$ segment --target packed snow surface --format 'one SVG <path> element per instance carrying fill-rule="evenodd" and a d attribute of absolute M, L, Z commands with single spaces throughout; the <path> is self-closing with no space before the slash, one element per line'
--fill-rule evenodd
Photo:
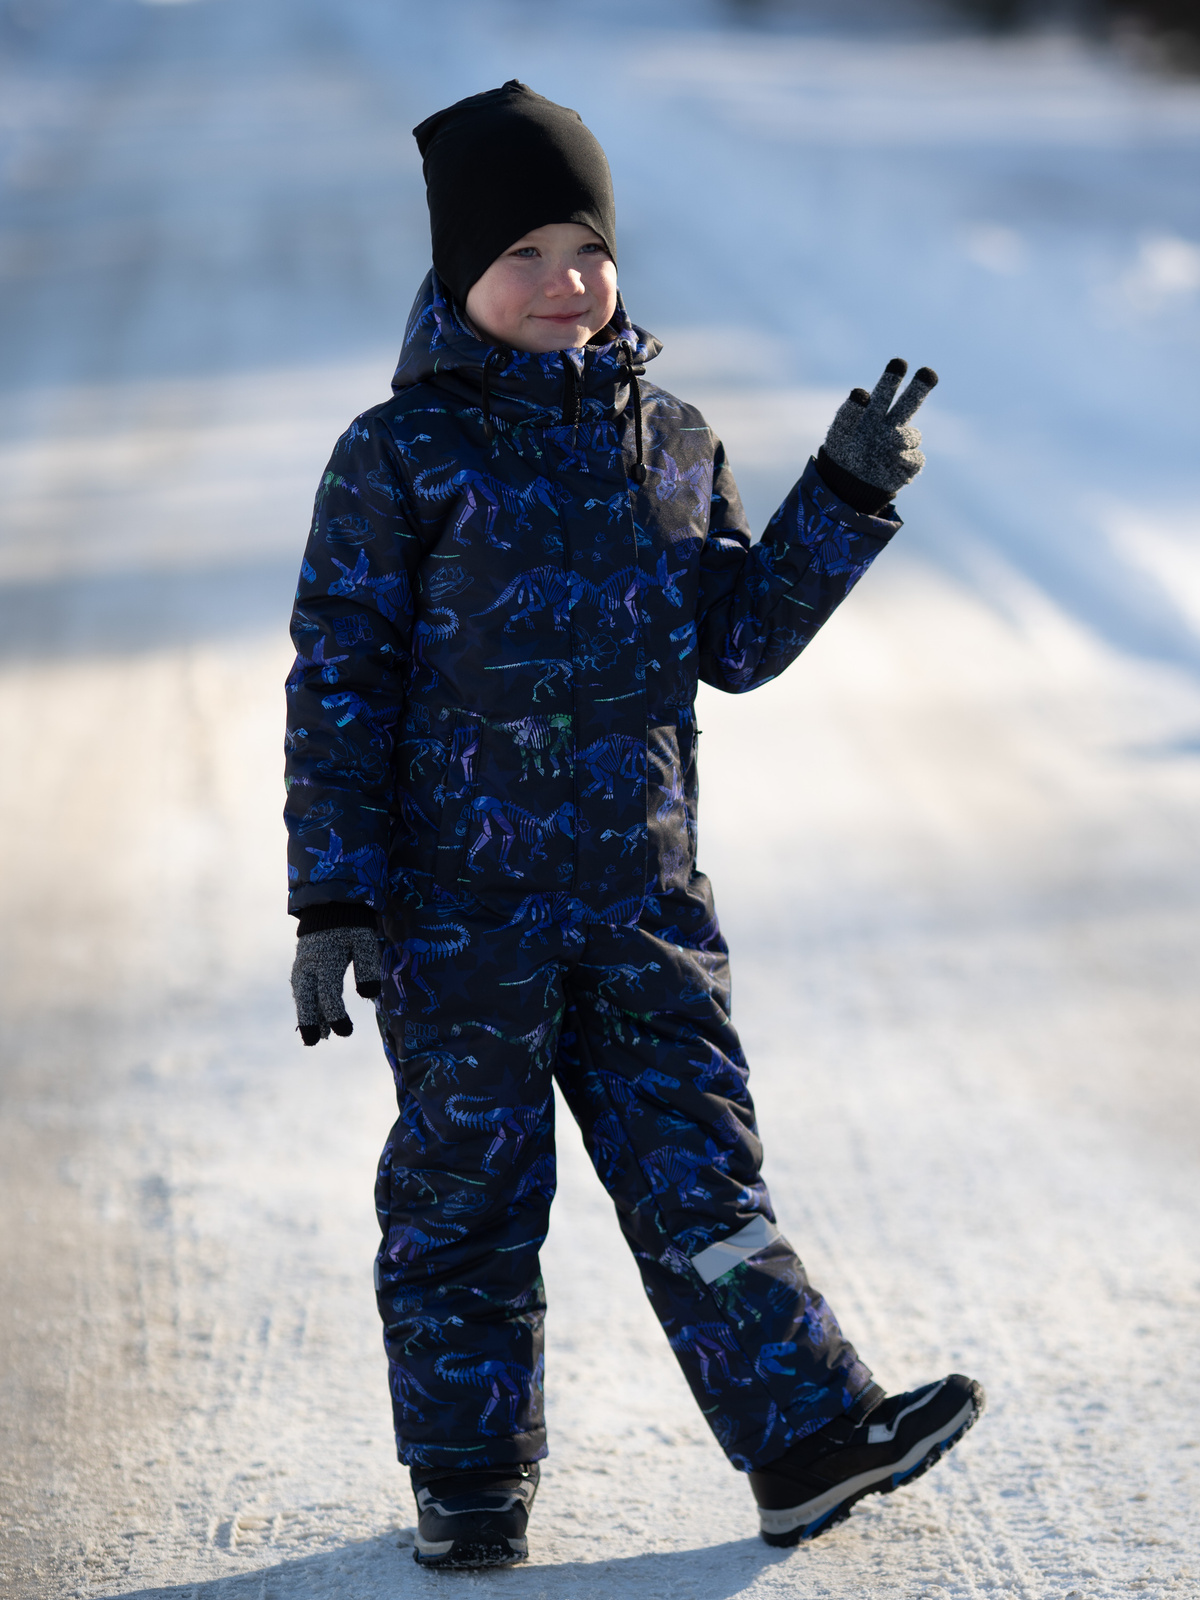
<path fill-rule="evenodd" d="M 0 1236 L 2 1593 L 13 1598 L 491 1596 L 1095 1598 L 1200 1593 L 1197 937 L 1200 933 L 1200 92 L 1064 36 L 973 37 L 919 6 L 416 0 L 47 0 L 3 7 L 0 646 L 4 1207 Z M 562 1181 L 546 1255 L 551 1446 L 524 1569 L 438 1579 L 410 1561 L 412 1502 L 393 1455 L 370 1275 L 373 1163 L 391 1119 L 391 1085 L 365 1005 L 353 1040 L 303 1051 L 289 1018 L 279 756 L 286 616 L 313 489 L 333 440 L 354 413 L 381 398 L 428 248 L 413 124 L 439 105 L 515 75 L 579 109 L 610 151 L 620 205 L 622 286 L 634 317 L 667 341 L 655 375 L 702 406 L 724 437 L 760 528 L 844 395 L 898 353 L 943 375 L 921 416 L 930 466 L 901 499 L 904 533 L 787 677 L 744 700 L 705 693 L 701 862 L 717 884 L 779 1218 L 864 1356 L 892 1390 L 960 1369 L 988 1386 L 989 1414 L 938 1470 L 805 1549 L 767 1550 L 744 1482 L 727 1467 L 683 1387 L 568 1118 L 561 1123 Z"/>

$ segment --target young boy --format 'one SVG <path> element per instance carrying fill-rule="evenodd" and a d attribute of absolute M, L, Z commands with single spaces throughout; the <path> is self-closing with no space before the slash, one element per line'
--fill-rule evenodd
<path fill-rule="evenodd" d="M 767 1543 L 787 1546 L 840 1522 L 856 1499 L 922 1473 L 972 1425 L 985 1403 L 980 1386 L 960 1376 L 885 1398 L 778 1229 L 764 1181 L 745 1061 L 729 1016 L 729 969 L 708 882 L 696 869 L 696 681 L 737 693 L 772 679 L 795 658 L 900 526 L 890 500 L 924 465 L 909 419 L 937 377 L 923 368 L 897 401 L 906 364 L 893 360 L 872 395 L 855 389 L 760 543 L 753 546 L 722 446 L 696 410 L 641 379 L 659 343 L 629 321 L 617 290 L 613 194 L 604 153 L 577 116 L 515 81 L 447 108 L 415 129 L 428 185 L 434 264 L 412 310 L 390 400 L 361 415 L 338 443 L 320 488 L 294 610 L 288 747 L 291 908 L 300 925 L 293 984 L 303 1042 L 351 1032 L 341 989 L 351 959 L 359 993 L 374 999 L 401 1112 L 379 1163 L 377 1202 L 383 1238 L 375 1266 L 400 1461 L 409 1466 L 420 1512 L 416 1560 L 448 1567 L 518 1562 L 546 1442 L 542 1404 L 544 1294 L 537 1264 L 555 1184 L 552 1082 L 557 1081 L 614 1203 L 652 1304 L 707 1421 L 735 1468 L 748 1473 Z"/>

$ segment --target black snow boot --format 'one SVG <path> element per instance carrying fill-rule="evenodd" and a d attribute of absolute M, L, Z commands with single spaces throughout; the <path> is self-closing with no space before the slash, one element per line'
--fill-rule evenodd
<path fill-rule="evenodd" d="M 789 1448 L 782 1456 L 748 1475 L 760 1511 L 761 1535 L 770 1546 L 788 1546 L 814 1538 L 847 1517 L 853 1504 L 869 1493 L 888 1492 L 926 1472 L 970 1428 L 983 1411 L 987 1400 L 979 1383 L 957 1374 L 914 1391 L 884 1398 L 860 1421 L 850 1416 L 837 1419 Z"/>
<path fill-rule="evenodd" d="M 422 1566 L 451 1569 L 509 1566 L 527 1558 L 526 1526 L 539 1481 L 538 1463 L 501 1467 L 483 1467 L 460 1471 L 443 1468 L 412 1468 L 411 1477 L 419 1514 L 414 1559 Z"/>

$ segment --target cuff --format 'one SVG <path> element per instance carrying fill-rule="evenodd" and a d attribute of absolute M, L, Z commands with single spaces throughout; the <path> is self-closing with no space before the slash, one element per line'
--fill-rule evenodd
<path fill-rule="evenodd" d="M 827 487 L 854 510 L 864 515 L 879 516 L 891 502 L 892 497 L 890 493 L 865 482 L 832 460 L 822 445 L 816 457 L 817 471 Z"/>
<path fill-rule="evenodd" d="M 297 937 L 324 930 L 347 927 L 377 928 L 377 915 L 370 907 L 344 902 L 331 902 L 307 906 L 298 913 Z"/>

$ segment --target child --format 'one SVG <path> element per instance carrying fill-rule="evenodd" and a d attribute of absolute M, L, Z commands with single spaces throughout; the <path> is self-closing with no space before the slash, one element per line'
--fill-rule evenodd
<path fill-rule="evenodd" d="M 753 546 L 724 450 L 699 413 L 641 378 L 660 344 L 629 321 L 617 290 L 613 194 L 605 155 L 576 114 L 513 82 L 440 111 L 415 130 L 428 186 L 434 262 L 410 317 L 391 399 L 360 416 L 338 443 L 319 491 L 295 606 L 288 743 L 291 910 L 300 920 L 293 984 L 303 1042 L 352 1031 L 341 989 L 351 958 L 359 993 L 374 998 L 401 1112 L 381 1157 L 376 1195 L 383 1238 L 375 1267 L 398 1445 L 418 1499 L 417 1561 L 447 1567 L 518 1562 L 546 1443 L 542 1404 L 544 1294 L 537 1264 L 555 1184 L 552 1081 L 576 1116 L 664 1330 L 716 1439 L 752 1485 L 767 1543 L 788 1546 L 844 1519 L 853 1501 L 923 1472 L 971 1426 L 985 1403 L 980 1386 L 960 1376 L 885 1399 L 777 1226 L 765 1184 L 744 1058 L 730 1020 L 728 960 L 706 878 L 696 870 L 696 680 L 738 693 L 770 680 L 795 658 L 900 526 L 889 502 L 924 464 L 909 419 L 937 377 L 924 368 L 896 401 L 906 364 L 893 360 L 872 395 L 856 389 L 759 544 Z"/>

